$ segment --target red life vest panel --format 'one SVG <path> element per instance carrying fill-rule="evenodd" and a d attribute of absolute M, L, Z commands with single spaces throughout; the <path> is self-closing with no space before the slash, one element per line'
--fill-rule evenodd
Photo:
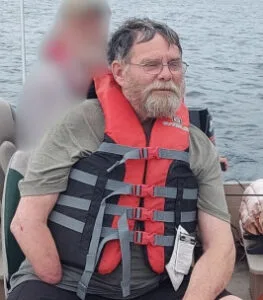
<path fill-rule="evenodd" d="M 148 259 L 153 270 L 158 273 L 164 272 L 165 262 L 164 247 L 152 245 L 151 240 L 153 234 L 164 234 L 164 222 L 152 222 L 150 216 L 154 210 L 159 210 L 163 211 L 165 208 L 165 198 L 152 198 L 153 186 L 165 186 L 168 171 L 171 164 L 172 160 L 158 158 L 158 148 L 164 148 L 172 150 L 183 151 L 187 150 L 189 146 L 189 117 L 187 108 L 183 103 L 175 116 L 176 124 L 173 120 L 164 118 L 156 120 L 152 130 L 149 145 L 147 143 L 144 130 L 132 107 L 122 93 L 111 74 L 107 74 L 95 80 L 95 84 L 98 98 L 102 106 L 105 118 L 105 134 L 112 139 L 115 143 L 126 146 L 139 147 L 146 149 L 150 156 L 147 162 L 147 169 L 146 166 L 146 160 L 128 160 L 126 163 L 126 169 L 124 182 L 136 184 L 144 184 L 141 197 L 144 197 L 142 210 L 144 214 L 139 220 L 144 222 L 144 230 L 142 240 L 142 244 L 146 244 Z M 111 241 L 106 246 L 98 269 L 100 273 L 105 274 L 112 272 L 120 262 L 121 257 L 119 241 Z M 138 207 L 140 203 L 140 197 L 132 196 L 121 196 L 118 202 L 118 205 Z M 113 221 L 112 227 L 117 228 L 118 220 L 119 217 L 115 217 Z M 129 220 L 129 228 L 133 230 L 135 220 Z"/>

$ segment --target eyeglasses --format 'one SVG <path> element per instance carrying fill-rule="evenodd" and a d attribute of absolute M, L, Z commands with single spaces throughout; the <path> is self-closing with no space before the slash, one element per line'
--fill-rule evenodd
<path fill-rule="evenodd" d="M 176 61 L 171 61 L 166 64 L 164 64 L 160 61 L 153 61 L 141 64 L 132 63 L 128 63 L 128 64 L 136 66 L 143 68 L 144 72 L 152 75 L 156 75 L 160 74 L 165 66 L 167 66 L 169 70 L 172 74 L 178 74 L 176 73 L 181 72 L 185 73 L 189 65 L 187 63 L 180 60 Z"/>

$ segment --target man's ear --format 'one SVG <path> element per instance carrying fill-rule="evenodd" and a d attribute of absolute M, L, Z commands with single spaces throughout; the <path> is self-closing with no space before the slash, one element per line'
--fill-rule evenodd
<path fill-rule="evenodd" d="M 122 87 L 124 83 L 124 70 L 125 66 L 120 62 L 116 60 L 112 62 L 111 67 L 112 73 L 116 82 Z"/>

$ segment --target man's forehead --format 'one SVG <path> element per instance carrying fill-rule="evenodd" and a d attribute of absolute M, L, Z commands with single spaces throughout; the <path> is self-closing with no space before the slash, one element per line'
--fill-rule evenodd
<path fill-rule="evenodd" d="M 146 42 L 138 43 L 136 43 L 136 41 L 131 50 L 131 58 L 136 58 L 141 59 L 146 57 L 153 58 L 157 58 L 161 56 L 177 57 L 181 57 L 180 51 L 177 45 L 173 44 L 168 45 L 170 44 L 161 36 L 162 35 L 156 34 L 152 40 Z"/>

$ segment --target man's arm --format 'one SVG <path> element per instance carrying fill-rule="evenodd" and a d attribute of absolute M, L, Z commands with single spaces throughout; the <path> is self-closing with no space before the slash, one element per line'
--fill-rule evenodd
<path fill-rule="evenodd" d="M 11 230 L 26 257 L 32 265 L 37 276 L 46 283 L 55 284 L 61 280 L 62 272 L 61 264 L 54 240 L 47 225 L 47 219 L 57 200 L 59 194 L 55 194 L 51 194 L 38 196 L 32 196 L 22 197 L 19 204 L 16 212 L 11 224 Z"/>
<path fill-rule="evenodd" d="M 197 262 L 193 270 L 188 288 L 183 299 L 184 300 L 193 300 L 197 299 L 208 300 L 214 300 L 217 296 L 227 285 L 231 277 L 233 271 L 235 260 L 235 250 L 230 224 L 204 212 L 199 209 L 199 224 L 204 253 Z"/>

